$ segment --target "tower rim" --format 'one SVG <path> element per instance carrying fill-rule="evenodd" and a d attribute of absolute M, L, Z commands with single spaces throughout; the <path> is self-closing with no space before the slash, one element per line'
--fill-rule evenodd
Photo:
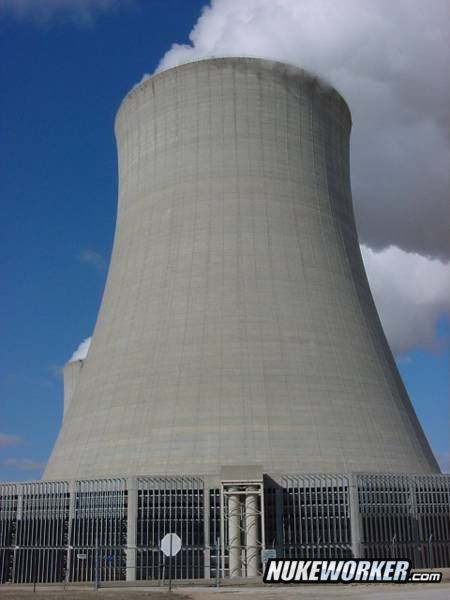
<path fill-rule="evenodd" d="M 147 87 L 170 73 L 205 63 L 224 63 L 228 62 L 235 63 L 243 62 L 253 64 L 259 64 L 274 69 L 278 69 L 286 75 L 296 75 L 334 96 L 343 104 L 350 120 L 350 127 L 352 124 L 352 115 L 347 101 L 341 92 L 331 83 L 311 70 L 307 69 L 295 64 L 270 58 L 247 55 L 219 55 L 193 59 L 153 73 L 144 77 L 141 81 L 133 86 L 126 94 L 120 103 L 116 112 L 114 122 L 116 128 L 119 115 L 130 100 Z"/>

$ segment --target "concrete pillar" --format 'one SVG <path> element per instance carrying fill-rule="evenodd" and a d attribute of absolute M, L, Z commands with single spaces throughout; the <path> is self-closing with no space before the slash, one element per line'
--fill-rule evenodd
<path fill-rule="evenodd" d="M 357 476 L 354 474 L 350 476 L 349 487 L 349 500 L 350 518 L 351 538 L 353 558 L 362 558 L 361 539 L 361 530 L 360 521 L 359 502 L 358 495 Z"/>
<path fill-rule="evenodd" d="M 23 498 L 24 490 L 22 484 L 17 484 L 16 489 L 17 497 L 16 524 L 16 528 L 15 541 L 13 551 L 13 565 L 11 579 L 11 583 L 17 583 L 17 579 L 18 579 L 16 571 L 17 559 L 18 544 L 17 533 L 19 530 L 20 526 L 19 522 L 22 518 L 23 510 Z"/>
<path fill-rule="evenodd" d="M 136 581 L 136 573 L 137 551 L 136 542 L 137 520 L 137 501 L 138 497 L 137 490 L 137 484 L 136 477 L 129 477 L 127 480 L 127 496 L 128 500 L 127 507 L 127 538 L 126 561 L 126 581 Z"/>
<path fill-rule="evenodd" d="M 258 528 L 259 516 L 257 495 L 255 487 L 248 487 L 245 501 L 246 547 L 247 577 L 257 577 L 259 559 L 259 551 L 257 543 L 258 535 Z M 255 489 L 255 494 L 248 493 Z"/>
<path fill-rule="evenodd" d="M 209 579 L 211 575 L 211 557 L 210 534 L 210 492 L 209 487 L 205 486 L 204 491 L 204 506 L 203 510 L 204 528 L 204 578 Z"/>
<path fill-rule="evenodd" d="M 68 535 L 66 561 L 66 567 L 65 580 L 67 584 L 70 579 L 71 562 L 72 552 L 72 528 L 75 517 L 76 484 L 76 480 L 71 480 L 69 483 L 69 501 L 68 524 Z"/>
<path fill-rule="evenodd" d="M 17 498 L 17 504 L 16 517 L 17 521 L 22 519 L 23 507 L 23 495 L 24 491 L 23 489 L 23 485 L 19 483 L 20 484 L 16 484 Z"/>
<path fill-rule="evenodd" d="M 228 497 L 228 524 L 229 546 L 229 567 L 230 577 L 237 577 L 241 576 L 241 540 L 240 517 L 240 498 L 238 494 L 231 493 Z M 235 488 L 230 488 L 230 492 L 237 491 Z"/>

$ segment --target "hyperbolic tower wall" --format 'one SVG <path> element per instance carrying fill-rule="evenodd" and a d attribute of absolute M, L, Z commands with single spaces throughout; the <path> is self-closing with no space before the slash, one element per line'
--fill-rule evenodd
<path fill-rule="evenodd" d="M 339 93 L 300 69 L 261 59 L 227 58 L 199 61 L 154 75 L 133 89 L 121 104 L 116 120 L 119 166 L 119 204 L 113 251 L 106 287 L 90 350 L 83 368 L 70 369 L 70 388 L 63 424 L 44 477 L 48 479 L 186 473 L 216 476 L 223 465 L 259 465 L 267 473 L 378 471 L 383 472 L 440 472 L 402 384 L 379 321 L 362 263 L 352 209 L 349 166 L 350 111 Z"/>

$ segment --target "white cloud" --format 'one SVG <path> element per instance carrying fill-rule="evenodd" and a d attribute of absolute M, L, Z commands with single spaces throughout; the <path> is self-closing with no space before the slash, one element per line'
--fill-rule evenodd
<path fill-rule="evenodd" d="M 378 252 L 362 245 L 361 250 L 370 285 L 385 332 L 394 353 L 404 353 L 419 346 L 431 349 L 437 348 L 439 343 L 435 331 L 437 320 L 445 314 L 450 315 L 450 262 L 445 263 L 435 259 L 430 259 L 414 253 L 407 253 L 396 247 L 390 247 Z"/>
<path fill-rule="evenodd" d="M 3 461 L 3 466 L 7 467 L 14 468 L 25 471 L 33 471 L 42 470 L 46 467 L 46 463 L 36 461 L 31 459 L 25 458 L 8 458 Z"/>
<path fill-rule="evenodd" d="M 23 441 L 21 437 L 16 435 L 3 433 L 0 432 L 0 447 L 5 447 L 14 446 L 22 443 Z"/>
<path fill-rule="evenodd" d="M 97 271 L 101 272 L 105 270 L 106 266 L 105 260 L 101 254 L 93 250 L 87 249 L 80 253 L 79 258 L 80 261 L 90 265 L 94 267 Z"/>
<path fill-rule="evenodd" d="M 87 337 L 84 341 L 80 343 L 78 347 L 74 352 L 68 362 L 73 362 L 79 360 L 84 360 L 87 356 L 91 342 L 91 337 Z"/>
<path fill-rule="evenodd" d="M 87 25 L 92 24 L 94 18 L 97 13 L 113 9 L 118 9 L 121 3 L 120 0 L 0 0 L 0 16 L 10 16 L 18 20 L 30 20 L 42 23 L 47 22 L 56 17 L 70 20 L 78 23 Z"/>
<path fill-rule="evenodd" d="M 450 259 L 450 212 L 448 203 L 450 154 L 448 134 L 450 95 L 448 47 L 449 43 L 450 3 L 446 0 L 370 0 L 213 0 L 211 6 L 205 7 L 190 34 L 190 45 L 174 44 L 162 59 L 158 69 L 162 70 L 181 63 L 209 56 L 244 55 L 267 57 L 292 63 L 314 71 L 335 85 L 343 94 L 351 108 L 354 126 L 352 140 L 352 173 L 355 208 L 362 242 L 376 249 L 392 245 L 421 254 Z"/>

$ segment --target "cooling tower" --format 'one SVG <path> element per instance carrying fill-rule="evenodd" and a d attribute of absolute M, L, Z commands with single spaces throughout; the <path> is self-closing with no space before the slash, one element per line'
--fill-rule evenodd
<path fill-rule="evenodd" d="M 196 474 L 218 478 L 221 469 L 233 466 L 256 467 L 264 473 L 365 472 L 436 473 L 440 472 L 404 388 L 378 318 L 361 259 L 352 206 L 349 168 L 350 110 L 337 91 L 300 69 L 261 59 L 226 58 L 205 60 L 176 67 L 146 79 L 127 95 L 118 111 L 115 127 L 118 148 L 119 190 L 117 223 L 108 278 L 89 353 L 83 365 L 70 370 L 65 415 L 44 479 L 64 479 L 157 474 L 161 475 Z"/>

